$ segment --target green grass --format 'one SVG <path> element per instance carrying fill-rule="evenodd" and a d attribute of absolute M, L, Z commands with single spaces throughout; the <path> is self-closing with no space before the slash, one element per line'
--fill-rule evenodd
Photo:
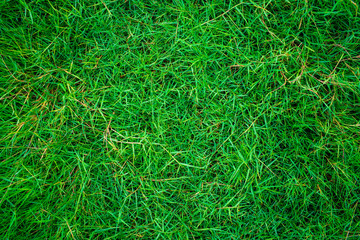
<path fill-rule="evenodd" d="M 179 0 L 170 1 L 48 0 L 0 0 L 0 239 L 303 239 L 360 239 L 360 87 L 360 3 L 354 0 L 267 0 L 231 1 L 215 0 L 201 1 Z"/>

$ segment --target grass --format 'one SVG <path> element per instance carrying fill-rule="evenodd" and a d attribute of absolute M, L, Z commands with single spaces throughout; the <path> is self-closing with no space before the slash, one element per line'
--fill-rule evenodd
<path fill-rule="evenodd" d="M 172 1 L 44 0 L 1 0 L 0 8 L 0 239 L 322 239 L 359 239 L 360 235 L 360 135 L 360 28 L 359 3 L 354 0 L 318 0 L 276 1 L 272 0 L 226 1 L 219 0 L 199 1 L 176 0 Z"/>

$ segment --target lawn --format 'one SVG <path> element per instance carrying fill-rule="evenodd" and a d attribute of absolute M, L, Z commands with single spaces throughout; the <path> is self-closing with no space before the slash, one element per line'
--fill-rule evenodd
<path fill-rule="evenodd" d="M 171 1 L 149 0 L 0 0 L 0 239 L 240 239 L 360 239 L 360 233 L 360 53 L 360 3 L 355 0 L 244 0 L 235 1 L 215 0 L 175 0 Z"/>

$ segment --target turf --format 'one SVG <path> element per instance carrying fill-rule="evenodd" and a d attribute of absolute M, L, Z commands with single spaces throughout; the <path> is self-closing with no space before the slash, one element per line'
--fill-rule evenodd
<path fill-rule="evenodd" d="M 220 0 L 198 1 L 176 0 L 172 1 L 44 0 L 1 0 L 0 8 L 0 239 L 302 239 L 360 239 L 360 233 L 360 131 L 360 4 L 354 0 L 272 0 L 226 1 Z"/>

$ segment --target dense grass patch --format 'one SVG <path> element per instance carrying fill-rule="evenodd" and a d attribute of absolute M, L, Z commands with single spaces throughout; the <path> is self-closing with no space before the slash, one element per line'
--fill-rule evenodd
<path fill-rule="evenodd" d="M 360 169 L 360 31 L 359 4 L 356 0 L 240 1 L 198 1 L 176 0 L 172 1 L 44 0 L 1 0 L 0 7 L 0 234 L 2 239 L 252 239 L 357 239 L 360 235 L 360 191 L 359 187 Z"/>

